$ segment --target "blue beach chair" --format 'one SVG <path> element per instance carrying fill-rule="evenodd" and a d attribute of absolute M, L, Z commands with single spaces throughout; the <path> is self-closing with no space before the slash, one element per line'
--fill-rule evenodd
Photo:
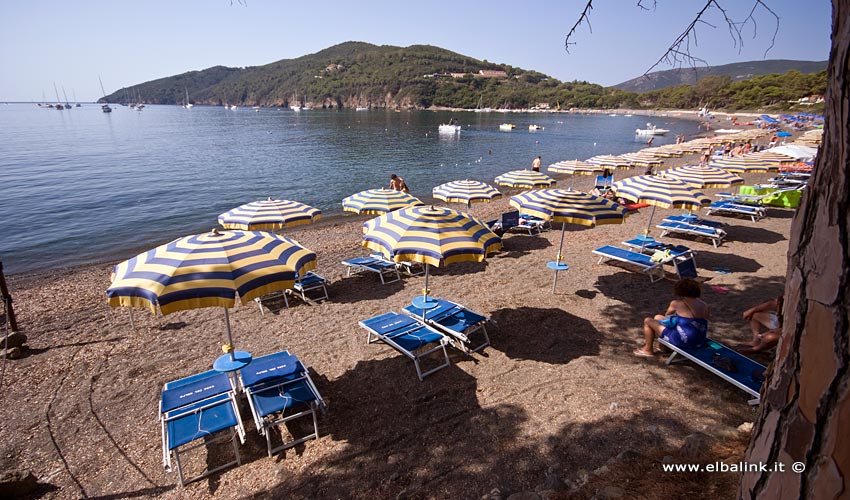
<path fill-rule="evenodd" d="M 593 253 L 600 256 L 599 264 L 606 260 L 611 260 L 628 264 L 633 267 L 637 267 L 643 272 L 649 275 L 651 282 L 657 281 L 664 278 L 663 261 L 653 261 L 650 255 L 609 245 L 593 250 Z"/>
<path fill-rule="evenodd" d="M 711 203 L 706 209 L 708 215 L 728 215 L 749 217 L 754 223 L 765 216 L 765 210 L 762 206 L 746 204 L 726 200 L 722 200 Z"/>
<path fill-rule="evenodd" d="M 237 442 L 237 438 L 244 444 L 245 434 L 235 397 L 235 391 L 227 374 L 212 370 L 164 384 L 160 404 L 160 415 L 162 439 L 163 464 L 167 472 L 172 470 L 171 456 L 173 452 L 177 468 L 178 480 L 181 486 L 203 478 L 225 468 L 241 463 Z M 181 465 L 180 453 L 216 442 L 228 439 L 232 440 L 235 456 L 235 460 L 209 470 L 197 476 L 185 479 Z M 198 444 L 190 445 L 193 441 L 205 438 L 229 429 L 229 433 Z"/>
<path fill-rule="evenodd" d="M 747 402 L 751 405 L 756 405 L 760 403 L 760 391 L 766 367 L 739 353 L 709 338 L 705 346 L 698 348 L 685 349 L 674 346 L 662 338 L 658 338 L 659 343 L 674 351 L 667 360 L 667 364 L 674 362 L 677 356 L 681 356 L 704 368 L 754 397 Z M 727 363 L 732 363 L 723 368 L 719 365 L 717 355 L 728 359 Z M 734 371 L 727 369 L 734 366 Z"/>
<path fill-rule="evenodd" d="M 359 325 L 367 331 L 367 344 L 378 341 L 382 341 L 413 361 L 420 381 L 425 377 L 451 364 L 446 350 L 446 345 L 449 341 L 445 335 L 424 324 L 418 322 L 413 318 L 393 312 L 389 312 L 360 322 Z M 439 365 L 423 373 L 420 367 L 420 359 L 441 349 L 444 361 Z M 432 344 L 436 344 L 436 347 L 427 347 Z"/>
<path fill-rule="evenodd" d="M 325 408 L 325 403 L 309 375 L 307 368 L 293 355 L 287 350 L 253 359 L 251 363 L 239 371 L 241 384 L 247 397 L 258 432 L 266 438 L 268 454 L 271 458 L 274 453 L 312 439 L 318 439 L 318 430 L 316 410 Z M 272 448 L 271 429 L 282 425 L 290 421 L 312 415 L 313 425 L 313 432 L 309 435 L 287 441 L 281 432 L 282 445 Z"/>
<path fill-rule="evenodd" d="M 438 298 L 436 307 L 424 311 L 423 319 L 423 310 L 411 305 L 407 306 L 404 310 L 405 313 L 418 320 L 423 320 L 428 325 L 450 337 L 449 342 L 468 353 L 479 351 L 491 343 L 486 329 L 487 317 L 472 311 L 459 304 Z M 470 336 L 480 331 L 484 340 L 475 347 L 471 347 Z"/>
<path fill-rule="evenodd" d="M 295 296 L 299 296 L 305 302 L 309 303 L 310 301 L 319 302 L 328 299 L 327 285 L 329 280 L 309 270 L 303 277 L 297 277 L 294 286 Z M 318 292 L 312 297 L 307 296 L 307 292 Z"/>
<path fill-rule="evenodd" d="M 359 257 L 342 261 L 342 265 L 346 267 L 347 271 L 347 277 L 354 275 L 366 273 L 374 273 L 378 275 L 382 284 L 392 283 L 401 279 L 398 267 L 395 263 L 382 259 L 375 258 L 376 257 Z"/>
<path fill-rule="evenodd" d="M 656 227 L 662 230 L 660 237 L 675 233 L 710 239 L 715 248 L 721 244 L 727 233 L 722 229 L 706 225 L 701 225 L 683 221 L 665 220 Z"/>

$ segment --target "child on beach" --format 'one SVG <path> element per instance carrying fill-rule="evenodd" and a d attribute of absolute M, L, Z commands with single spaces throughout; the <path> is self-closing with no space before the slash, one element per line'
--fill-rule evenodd
<path fill-rule="evenodd" d="M 676 282 L 674 286 L 674 293 L 678 298 L 671 301 L 664 315 L 657 315 L 652 318 L 645 318 L 643 327 L 644 339 L 644 345 L 633 350 L 633 355 L 641 357 L 653 357 L 655 352 L 653 346 L 656 337 L 661 337 L 675 346 L 683 348 L 701 347 L 705 342 L 710 311 L 709 306 L 699 298 L 701 294 L 700 283 L 692 279 L 686 278 Z"/>

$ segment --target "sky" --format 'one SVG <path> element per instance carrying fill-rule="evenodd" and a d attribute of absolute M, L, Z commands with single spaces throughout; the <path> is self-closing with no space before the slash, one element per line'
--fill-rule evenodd
<path fill-rule="evenodd" d="M 256 66 L 309 54 L 348 40 L 383 45 L 406 46 L 416 44 L 434 45 L 475 58 L 535 70 L 564 81 L 582 80 L 609 86 L 640 76 L 654 64 L 706 4 L 706 0 L 642 0 L 649 10 L 638 9 L 636 0 L 596 0 L 590 14 L 590 28 L 586 22 L 576 30 L 569 53 L 564 49 L 564 37 L 579 18 L 586 0 L 468 0 L 411 2 L 402 0 L 322 1 L 295 4 L 270 0 L 148 0 L 141 2 L 90 0 L 0 0 L 0 101 L 55 101 L 54 84 L 72 100 L 93 101 L 101 96 L 99 75 L 107 93 L 142 82 L 218 65 L 235 67 Z M 690 53 L 712 65 L 766 59 L 827 60 L 830 52 L 831 4 L 828 0 L 763 0 L 779 17 L 779 32 L 774 36 L 776 18 L 761 7 L 754 12 L 755 21 L 744 28 L 743 45 L 732 38 L 716 8 L 698 26 Z M 751 0 L 719 0 L 734 21 L 746 18 L 755 2 Z M 663 64 L 654 70 L 673 69 Z"/>

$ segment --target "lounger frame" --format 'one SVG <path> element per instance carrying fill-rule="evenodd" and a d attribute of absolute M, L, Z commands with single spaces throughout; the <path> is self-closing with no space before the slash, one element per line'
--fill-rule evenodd
<path fill-rule="evenodd" d="M 320 302 L 328 299 L 327 285 L 329 280 L 309 270 L 303 277 L 296 278 L 293 294 L 296 297 L 300 297 L 305 303 L 316 302 Z M 307 292 L 313 292 L 315 291 L 321 293 L 312 297 L 307 297 Z"/>
<path fill-rule="evenodd" d="M 664 237 L 672 233 L 679 233 L 700 238 L 708 238 L 716 249 L 721 244 L 726 235 L 724 230 L 705 225 L 693 224 L 685 222 L 666 220 L 656 226 L 657 228 L 662 230 L 660 237 Z"/>
<path fill-rule="evenodd" d="M 698 358 L 689 352 L 674 345 L 662 338 L 658 338 L 659 343 L 669 348 L 672 352 L 665 363 L 668 365 L 678 360 L 675 357 L 680 356 L 692 362 L 725 380 L 733 385 L 749 394 L 752 398 L 748 400 L 748 405 L 758 405 L 760 402 L 760 393 L 731 376 L 726 372 Z M 725 355 L 745 359 L 749 363 L 756 365 L 762 369 L 766 370 L 766 367 L 739 353 L 707 337 L 707 342 L 716 344 Z"/>
<path fill-rule="evenodd" d="M 466 353 L 471 354 L 479 351 L 490 345 L 490 339 L 486 327 L 489 318 L 471 310 L 460 304 L 438 298 L 438 306 L 426 312 L 423 319 L 422 310 L 411 305 L 404 308 L 405 313 L 416 320 L 424 323 L 449 336 L 449 343 Z M 483 336 L 483 341 L 472 348 L 470 336 L 480 331 Z M 472 315 L 475 321 L 467 322 L 467 318 L 458 317 L 463 315 Z M 463 328 L 450 328 L 458 324 Z M 452 338 L 460 341 L 453 343 Z"/>

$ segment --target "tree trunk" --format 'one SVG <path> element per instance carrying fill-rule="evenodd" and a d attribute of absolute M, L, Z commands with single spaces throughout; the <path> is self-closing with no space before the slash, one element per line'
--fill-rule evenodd
<path fill-rule="evenodd" d="M 828 88 L 826 94 L 826 127 L 815 170 L 792 225 L 785 293 L 784 331 L 769 378 L 763 391 L 762 403 L 745 460 L 750 463 L 784 464 L 785 472 L 748 472 L 743 475 L 739 494 L 740 498 L 810 498 L 821 499 L 850 498 L 850 343 L 850 149 L 850 22 L 850 0 L 833 0 L 832 44 L 828 67 Z M 799 474 L 790 470 L 795 462 L 803 463 L 805 471 Z"/>

